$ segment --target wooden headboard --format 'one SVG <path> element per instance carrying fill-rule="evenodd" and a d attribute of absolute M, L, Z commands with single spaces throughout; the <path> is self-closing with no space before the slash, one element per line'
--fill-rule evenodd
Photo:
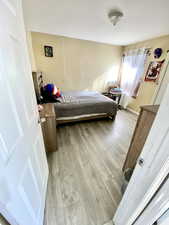
<path fill-rule="evenodd" d="M 42 88 L 44 84 L 43 83 L 43 79 L 42 72 L 32 72 L 32 75 L 35 89 L 35 91 L 38 99 L 39 98 L 41 97 L 41 88 Z"/>

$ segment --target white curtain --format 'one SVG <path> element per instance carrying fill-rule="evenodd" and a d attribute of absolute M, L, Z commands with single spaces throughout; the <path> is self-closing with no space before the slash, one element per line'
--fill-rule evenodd
<path fill-rule="evenodd" d="M 131 51 L 130 51 L 126 53 L 125 54 L 123 58 L 122 68 L 121 77 L 121 87 L 123 91 L 123 97 L 122 95 L 121 105 L 125 108 L 126 108 L 132 99 L 132 97 L 136 97 L 144 70 L 146 58 L 147 56 L 147 50 L 145 49 L 139 49 Z"/>

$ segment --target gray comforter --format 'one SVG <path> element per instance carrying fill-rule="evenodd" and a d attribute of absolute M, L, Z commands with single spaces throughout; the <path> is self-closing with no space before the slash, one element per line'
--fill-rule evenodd
<path fill-rule="evenodd" d="M 70 91 L 68 92 L 62 92 L 62 97 L 59 98 L 60 104 L 59 102 L 55 103 L 55 107 L 56 117 L 69 117 L 85 115 L 89 114 L 93 114 L 106 113 L 111 115 L 115 115 L 117 110 L 117 104 L 112 100 L 107 97 L 106 97 L 98 92 L 92 91 Z"/>

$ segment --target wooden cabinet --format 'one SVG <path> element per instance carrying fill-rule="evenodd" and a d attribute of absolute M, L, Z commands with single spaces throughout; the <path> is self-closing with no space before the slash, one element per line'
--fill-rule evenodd
<path fill-rule="evenodd" d="M 57 150 L 58 149 L 57 140 L 57 136 L 56 119 L 54 107 L 54 104 L 52 103 L 46 103 L 48 104 L 43 104 L 43 109 L 40 113 L 41 126 L 42 128 L 43 135 L 45 146 L 46 152 L 52 152 Z"/>
<path fill-rule="evenodd" d="M 151 105 L 147 106 L 142 106 L 136 126 L 132 139 L 130 145 L 125 162 L 123 167 L 123 171 L 124 171 L 128 168 L 134 168 L 137 162 L 137 160 L 141 152 L 146 141 L 148 135 L 151 128 L 157 112 L 159 107 L 158 105 Z"/>

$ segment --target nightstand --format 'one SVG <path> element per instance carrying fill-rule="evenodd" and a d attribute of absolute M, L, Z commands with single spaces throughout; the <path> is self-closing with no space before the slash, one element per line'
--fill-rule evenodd
<path fill-rule="evenodd" d="M 121 92 L 117 93 L 119 92 L 105 92 L 101 94 L 105 95 L 107 97 L 111 98 L 113 100 L 117 103 L 119 108 L 120 108 L 120 102 L 122 94 Z"/>
<path fill-rule="evenodd" d="M 44 141 L 46 152 L 52 152 L 57 151 L 58 147 L 57 140 L 57 136 L 56 119 L 54 105 L 53 103 L 42 104 L 43 108 L 43 110 L 39 113 L 40 115 L 40 119 L 42 130 Z"/>

